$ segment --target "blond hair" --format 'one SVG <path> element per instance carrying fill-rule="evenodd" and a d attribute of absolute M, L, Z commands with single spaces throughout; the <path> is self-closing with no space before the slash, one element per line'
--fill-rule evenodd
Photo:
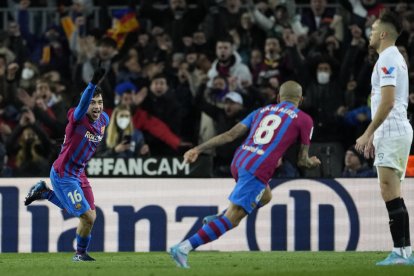
<path fill-rule="evenodd" d="M 119 134 L 118 127 L 116 121 L 116 119 L 118 115 L 121 111 L 128 111 L 130 114 L 131 119 L 129 124 L 128 126 L 123 132 L 124 135 L 132 135 L 133 133 L 134 128 L 132 122 L 132 116 L 131 111 L 129 107 L 124 105 L 120 105 L 116 107 L 115 108 L 111 116 L 109 124 L 107 128 L 106 146 L 109 148 L 114 148 L 117 144 L 119 140 Z"/>

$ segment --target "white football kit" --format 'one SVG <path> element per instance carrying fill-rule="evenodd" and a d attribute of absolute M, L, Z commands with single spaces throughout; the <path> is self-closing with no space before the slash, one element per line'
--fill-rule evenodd
<path fill-rule="evenodd" d="M 413 130 L 407 117 L 408 95 L 409 94 L 408 69 L 405 61 L 403 57 L 396 46 L 391 46 L 382 51 L 374 67 L 371 79 L 372 88 L 371 95 L 371 111 L 373 119 L 381 101 L 381 87 L 388 86 L 395 86 L 395 95 L 394 106 L 387 117 L 374 134 L 375 159 L 374 164 L 376 166 L 393 168 L 397 170 L 402 181 L 403 180 L 413 137 Z"/>

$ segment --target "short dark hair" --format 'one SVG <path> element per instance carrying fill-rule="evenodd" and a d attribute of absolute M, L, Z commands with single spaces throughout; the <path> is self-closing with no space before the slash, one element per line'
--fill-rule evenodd
<path fill-rule="evenodd" d="M 93 94 L 93 98 L 99 95 L 102 95 L 103 97 L 103 91 L 101 87 L 100 86 L 96 86 L 96 87 Z"/>
<path fill-rule="evenodd" d="M 399 16 L 395 13 L 388 9 L 384 9 L 381 13 L 379 17 L 380 22 L 383 23 L 391 25 L 394 27 L 398 35 L 401 33 L 402 29 L 402 22 Z"/>
<path fill-rule="evenodd" d="M 228 35 L 224 35 L 218 38 L 216 42 L 218 43 L 221 42 L 225 42 L 229 43 L 233 45 L 234 44 L 234 40 L 233 39 L 230 35 L 230 34 Z"/>
<path fill-rule="evenodd" d="M 166 75 L 162 73 L 157 73 L 159 74 L 154 75 L 151 80 L 151 82 L 152 82 L 157 79 L 165 79 L 165 80 L 167 83 L 168 85 L 168 79 Z"/>

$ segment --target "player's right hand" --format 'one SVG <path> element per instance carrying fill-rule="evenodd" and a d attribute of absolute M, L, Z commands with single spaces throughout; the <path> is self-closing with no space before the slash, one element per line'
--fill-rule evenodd
<path fill-rule="evenodd" d="M 184 162 L 187 163 L 192 163 L 196 161 L 199 155 L 199 151 L 195 148 L 193 148 L 184 153 Z"/>
<path fill-rule="evenodd" d="M 95 70 L 92 78 L 91 81 L 92 84 L 97 85 L 101 79 L 105 74 L 105 69 L 102 67 L 101 62 L 102 61 L 99 61 L 98 66 Z"/>
<path fill-rule="evenodd" d="M 309 158 L 311 161 L 311 167 L 313 168 L 317 167 L 321 165 L 321 161 L 315 156 L 313 156 Z"/>

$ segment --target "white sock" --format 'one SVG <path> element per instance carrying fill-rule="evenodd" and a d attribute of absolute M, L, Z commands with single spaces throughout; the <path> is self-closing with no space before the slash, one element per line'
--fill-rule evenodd
<path fill-rule="evenodd" d="M 392 251 L 399 255 L 400 256 L 404 258 L 407 258 L 406 252 L 404 248 L 405 247 L 394 247 Z"/>
<path fill-rule="evenodd" d="M 405 248 L 405 252 L 408 258 L 409 257 L 412 255 L 412 247 L 410 246 L 406 246 Z"/>
<path fill-rule="evenodd" d="M 186 240 L 181 243 L 180 243 L 179 247 L 181 251 L 182 251 L 186 254 L 188 254 L 193 248 L 189 240 L 188 239 Z"/>

